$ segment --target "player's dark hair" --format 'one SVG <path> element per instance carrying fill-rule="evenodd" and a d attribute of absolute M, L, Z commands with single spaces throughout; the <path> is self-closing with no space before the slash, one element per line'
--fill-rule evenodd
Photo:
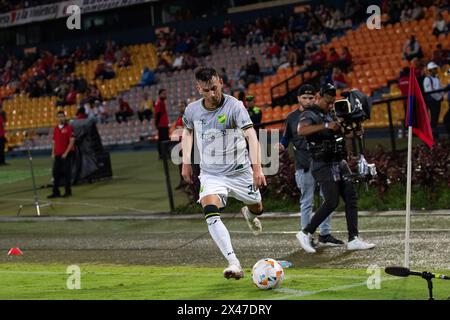
<path fill-rule="evenodd" d="M 165 90 L 167 89 L 159 89 L 158 94 L 159 95 L 163 92 L 167 91 Z"/>
<path fill-rule="evenodd" d="M 61 110 L 60 109 L 57 113 L 57 115 L 62 114 L 65 116 L 65 112 Z"/>
<path fill-rule="evenodd" d="M 195 77 L 197 81 L 207 82 L 212 80 L 213 77 L 218 77 L 218 73 L 217 72 L 214 68 L 206 67 L 200 67 L 195 70 Z"/>

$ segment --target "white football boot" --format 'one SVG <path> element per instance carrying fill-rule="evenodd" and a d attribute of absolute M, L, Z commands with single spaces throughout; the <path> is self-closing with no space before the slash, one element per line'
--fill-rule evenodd
<path fill-rule="evenodd" d="M 244 277 L 244 273 L 240 265 L 236 264 L 230 264 L 223 272 L 224 277 L 227 279 L 233 278 L 237 280 L 238 280 Z"/>
<path fill-rule="evenodd" d="M 252 220 L 251 214 L 247 206 L 241 208 L 241 212 L 245 219 L 247 223 L 249 228 L 253 233 L 256 236 L 262 233 L 262 226 L 260 220 L 256 217 L 252 218 L 254 219 Z"/>

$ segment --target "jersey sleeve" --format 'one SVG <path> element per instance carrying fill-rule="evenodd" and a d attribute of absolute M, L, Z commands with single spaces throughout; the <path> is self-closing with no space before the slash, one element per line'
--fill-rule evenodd
<path fill-rule="evenodd" d="M 193 130 L 194 126 L 193 123 L 193 119 L 192 114 L 193 116 L 192 107 L 193 106 L 188 106 L 185 110 L 184 115 L 183 113 L 182 121 L 185 127 L 190 130 Z"/>
<path fill-rule="evenodd" d="M 314 114 L 312 112 L 308 111 L 305 111 L 300 114 L 299 125 L 308 125 L 317 124 L 316 118 Z"/>
<path fill-rule="evenodd" d="M 238 101 L 234 110 L 234 118 L 236 127 L 241 129 L 244 130 L 253 127 L 253 123 L 248 112 L 241 101 Z"/>

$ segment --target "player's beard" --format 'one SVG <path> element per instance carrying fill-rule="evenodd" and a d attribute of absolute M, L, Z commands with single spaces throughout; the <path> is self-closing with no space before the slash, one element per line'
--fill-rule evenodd
<path fill-rule="evenodd" d="M 211 106 L 216 107 L 219 105 L 220 101 L 220 97 L 211 97 L 210 101 L 209 101 L 211 105 Z"/>

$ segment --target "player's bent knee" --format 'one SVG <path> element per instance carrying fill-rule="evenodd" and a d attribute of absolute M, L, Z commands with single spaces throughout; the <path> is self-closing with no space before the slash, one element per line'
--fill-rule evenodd
<path fill-rule="evenodd" d="M 261 215 L 263 212 L 263 205 L 261 202 L 256 204 L 250 205 L 248 205 L 249 210 L 254 214 L 257 215 Z"/>
<path fill-rule="evenodd" d="M 219 208 L 215 205 L 207 205 L 203 208 L 204 216 L 205 214 L 205 219 L 216 216 L 220 216 Z"/>

